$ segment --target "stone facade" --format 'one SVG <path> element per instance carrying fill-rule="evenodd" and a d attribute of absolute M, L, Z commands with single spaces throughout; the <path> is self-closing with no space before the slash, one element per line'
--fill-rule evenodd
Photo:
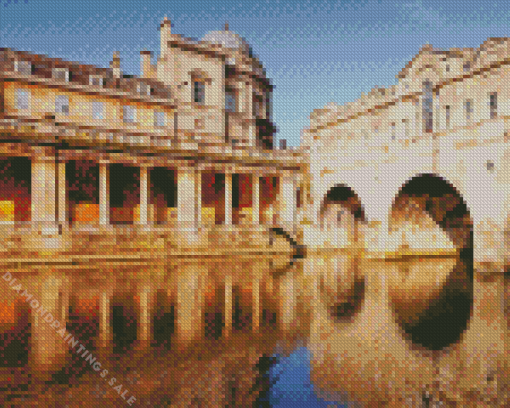
<path fill-rule="evenodd" d="M 451 49 L 443 52 L 426 44 L 397 76 L 397 85 L 387 88 L 375 88 L 355 101 L 341 106 L 332 103 L 310 115 L 310 126 L 302 131 L 301 145 L 308 151 L 310 166 L 311 205 L 306 217 L 311 224 L 318 225 L 321 206 L 328 192 L 335 186 L 345 186 L 357 195 L 367 216 L 367 237 L 374 237 L 373 231 L 380 231 L 366 249 L 383 252 L 392 250 L 388 233 L 390 213 L 395 200 L 403 187 L 423 174 L 430 174 L 442 179 L 464 199 L 473 222 L 475 262 L 502 265 L 505 261 L 505 233 L 508 229 L 509 203 L 508 175 L 510 150 L 507 145 L 508 91 L 505 81 L 508 69 L 509 40 L 505 38 L 490 38 L 477 49 Z M 314 228 L 310 226 L 307 233 L 309 243 L 316 240 Z"/>
<path fill-rule="evenodd" d="M 273 150 L 274 125 L 271 118 L 271 85 L 261 64 L 243 39 L 228 29 L 209 33 L 200 41 L 191 40 L 171 32 L 171 23 L 165 18 L 160 27 L 161 47 L 159 60 L 153 62 L 149 51 L 141 51 L 141 75 L 137 77 L 122 74 L 120 54 L 115 53 L 109 68 L 100 68 L 5 48 L 0 49 L 0 227 L 0 262 L 22 286 L 64 323 L 70 298 L 95 299 L 99 310 L 98 331 L 101 342 L 110 340 L 111 304 L 117 298 L 138 299 L 138 340 L 143 343 L 150 341 L 150 306 L 157 290 L 163 290 L 178 300 L 177 326 L 181 337 L 191 337 L 197 325 L 189 316 L 186 288 L 197 279 L 202 279 L 198 265 L 202 256 L 231 259 L 232 255 L 249 257 L 269 251 L 278 265 L 274 239 L 269 236 L 269 228 L 279 227 L 296 237 L 296 218 L 301 208 L 298 198 L 304 165 L 299 150 Z M 57 364 L 67 346 L 37 320 L 35 311 L 26 317 L 32 325 L 34 361 L 51 366 Z M 172 272 L 174 260 L 191 257 L 199 260 L 187 268 L 191 272 Z M 86 281 L 79 283 L 71 268 L 80 264 L 85 268 Z M 11 309 L 20 310 L 14 295 L 2 308 L 8 317 Z M 27 265 L 35 261 L 46 265 L 27 277 Z M 238 277 L 225 274 L 219 278 L 239 287 Z"/>

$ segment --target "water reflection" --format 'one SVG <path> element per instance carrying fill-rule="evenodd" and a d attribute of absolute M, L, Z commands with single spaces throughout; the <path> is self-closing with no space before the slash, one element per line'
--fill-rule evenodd
<path fill-rule="evenodd" d="M 134 302 L 117 294 L 112 301 L 114 340 L 127 349 L 122 353 L 101 356 L 102 365 L 137 398 L 138 406 L 269 407 L 323 407 L 354 404 L 370 406 L 431 406 L 433 400 L 480 407 L 489 400 L 504 406 L 503 391 L 507 385 L 504 341 L 508 331 L 504 310 L 504 277 L 497 274 L 486 280 L 468 273 L 461 257 L 399 259 L 392 262 L 377 262 L 360 258 L 358 253 L 338 252 L 299 260 L 283 275 L 272 275 L 268 261 L 224 263 L 210 262 L 197 268 L 190 264 L 177 265 L 168 278 L 153 282 L 156 288 L 152 313 L 152 345 L 142 350 L 132 340 L 130 321 L 136 325 L 138 310 L 127 307 Z M 119 406 L 125 402 L 96 372 L 82 365 L 75 375 L 72 388 L 61 378 L 39 390 L 34 372 L 23 372 L 19 389 L 28 389 L 32 399 L 43 406 L 67 405 L 73 407 L 90 400 L 90 406 Z M 70 305 L 74 333 L 90 333 L 93 345 L 98 335 L 98 318 L 87 318 L 89 311 L 97 309 L 97 300 L 87 305 L 83 300 Z M 179 329 L 195 338 L 179 338 Z M 186 292 L 179 301 L 179 284 Z M 61 372 L 74 372 L 69 365 Z"/>
<path fill-rule="evenodd" d="M 353 254 L 339 253 L 325 257 L 310 257 L 304 261 L 305 276 L 315 277 L 315 284 L 308 285 L 309 297 L 314 298 L 310 337 L 308 347 L 311 353 L 311 378 L 317 388 L 331 395 L 335 393 L 341 401 L 357 402 L 367 406 L 427 406 L 440 401 L 461 406 L 468 404 L 502 403 L 504 397 L 502 391 L 508 382 L 503 369 L 505 358 L 504 342 L 508 332 L 504 311 L 504 286 L 502 274 L 492 274 L 489 280 L 470 270 L 462 255 L 441 258 L 413 257 L 396 259 L 391 262 L 362 259 L 353 260 Z M 343 281 L 338 278 L 355 269 L 352 265 L 357 265 L 365 285 L 355 290 L 354 272 Z M 357 293 L 350 296 L 332 296 L 334 285 L 339 287 L 338 292 Z M 334 270 L 340 265 L 349 269 L 342 271 Z M 351 288 L 341 286 L 345 281 Z"/>
<path fill-rule="evenodd" d="M 278 408 L 306 408 L 313 407 L 321 408 L 344 407 L 347 406 L 318 396 L 310 379 L 310 352 L 305 346 L 299 347 L 288 356 L 282 355 L 276 353 L 271 357 L 265 359 L 266 364 L 264 376 L 267 380 L 269 387 L 259 398 L 257 402 L 257 408 L 273 407 Z"/>
<path fill-rule="evenodd" d="M 459 257 L 446 257 L 439 260 L 432 258 L 417 258 L 386 264 L 386 271 L 389 278 L 389 286 L 388 290 L 390 301 L 396 320 L 402 327 L 413 343 L 420 345 L 432 350 L 440 350 L 458 341 L 460 337 L 467 328 L 472 311 L 473 299 L 473 288 L 472 275 L 469 264 L 465 262 Z"/>

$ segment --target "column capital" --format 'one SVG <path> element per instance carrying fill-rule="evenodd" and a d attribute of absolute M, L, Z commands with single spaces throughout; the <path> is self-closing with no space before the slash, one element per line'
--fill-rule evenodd
<path fill-rule="evenodd" d="M 56 157 L 54 154 L 53 156 L 47 155 L 41 155 L 37 154 L 37 155 L 32 156 L 31 161 L 32 159 L 32 163 L 55 163 L 57 162 Z"/>

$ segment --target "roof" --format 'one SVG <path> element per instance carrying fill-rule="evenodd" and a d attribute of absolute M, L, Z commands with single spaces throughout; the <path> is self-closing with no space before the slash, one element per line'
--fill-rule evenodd
<path fill-rule="evenodd" d="M 251 54 L 251 50 L 250 46 L 241 36 L 236 33 L 229 30 L 226 23 L 224 31 L 211 31 L 203 36 L 202 41 L 208 42 L 214 44 L 220 45 L 225 48 L 234 49 L 239 50 L 247 54 Z"/>

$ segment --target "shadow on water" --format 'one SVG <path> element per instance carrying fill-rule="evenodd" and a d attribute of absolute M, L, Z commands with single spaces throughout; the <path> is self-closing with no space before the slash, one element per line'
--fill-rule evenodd
<path fill-rule="evenodd" d="M 413 324 L 400 323 L 402 328 L 412 342 L 433 351 L 440 351 L 460 341 L 463 334 L 468 328 L 473 311 L 473 275 L 472 250 L 467 249 L 461 252 L 458 262 L 450 273 L 438 297 L 432 302 L 419 320 Z"/>

